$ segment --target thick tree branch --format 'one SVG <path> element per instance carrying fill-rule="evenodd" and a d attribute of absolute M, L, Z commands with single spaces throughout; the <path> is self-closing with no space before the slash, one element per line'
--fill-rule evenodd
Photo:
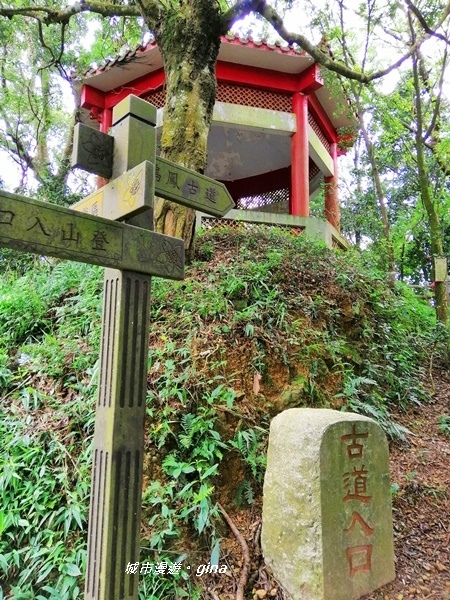
<path fill-rule="evenodd" d="M 259 14 L 269 22 L 283 39 L 290 44 L 296 44 L 308 53 L 320 65 L 344 77 L 364 83 L 368 83 L 384 76 L 399 67 L 409 58 L 410 58 L 426 39 L 429 39 L 430 34 L 426 33 L 414 43 L 402 57 L 388 67 L 384 69 L 369 73 L 360 72 L 349 68 L 342 62 L 334 60 L 306 38 L 302 34 L 290 32 L 287 30 L 282 19 L 275 9 L 268 5 L 266 0 L 240 0 L 225 14 L 223 22 L 224 26 L 229 28 L 235 21 L 251 12 L 255 12 Z"/>
<path fill-rule="evenodd" d="M 235 22 L 251 12 L 259 14 L 269 22 L 283 39 L 291 44 L 297 44 L 318 62 L 322 66 L 343 76 L 364 83 L 380 78 L 398 67 L 411 56 L 420 45 L 433 34 L 428 31 L 411 46 L 406 54 L 387 68 L 370 73 L 359 72 L 348 67 L 342 62 L 334 60 L 301 34 L 289 32 L 276 10 L 267 4 L 266 0 L 238 0 L 235 5 L 224 14 L 222 21 L 222 31 L 226 32 Z M 26 7 L 10 8 L 0 7 L 0 16 L 12 18 L 18 15 L 30 17 L 47 24 L 52 23 L 67 23 L 72 16 L 86 11 L 104 16 L 125 16 L 144 17 L 148 25 L 153 29 L 161 15 L 164 6 L 156 0 L 137 0 L 138 5 L 134 4 L 121 5 L 90 0 L 82 0 L 61 10 L 57 10 L 49 6 L 37 6 L 31 5 Z M 450 0 L 438 24 L 442 23 L 450 13 Z"/>
<path fill-rule="evenodd" d="M 446 164 L 440 156 L 436 152 L 436 142 L 433 143 L 428 141 L 424 142 L 425 147 L 431 151 L 435 157 L 437 163 L 443 175 L 447 177 L 450 176 L 450 166 Z M 399 120 L 400 124 L 416 138 L 417 130 L 409 124 L 403 120 Z M 411 153 L 411 158 L 416 162 L 415 158 Z M 395 169 L 393 172 L 396 173 Z"/>
<path fill-rule="evenodd" d="M 356 61 L 350 52 L 346 39 L 346 31 L 344 25 L 344 9 L 342 1 L 338 1 L 339 9 L 339 19 L 341 31 L 341 45 L 346 66 L 350 64 L 355 65 Z"/>
<path fill-rule="evenodd" d="M 436 95 L 428 86 L 428 91 L 433 100 L 434 108 L 431 121 L 424 136 L 424 140 L 427 140 L 431 135 L 435 142 L 439 141 L 439 123 L 445 74 L 447 66 L 448 56 L 447 48 L 446 46 L 443 58 L 442 67 L 440 73 L 438 85 L 438 91 Z M 427 83 L 427 79 L 424 70 L 424 60 L 421 56 L 421 64 L 422 68 L 420 72 L 421 78 L 425 86 Z"/>
<path fill-rule="evenodd" d="M 6 132 L 5 130 L 6 135 L 10 138 L 15 147 L 14 152 L 19 159 L 22 171 L 26 171 L 27 169 L 31 169 L 39 181 L 39 174 L 37 171 L 32 157 L 26 149 L 20 137 L 18 124 L 15 130 L 7 119 L 5 119 L 5 115 L 2 115 L 5 124 Z"/>
<path fill-rule="evenodd" d="M 347 67 L 351 64 L 354 66 L 356 62 L 349 49 L 347 42 L 347 38 L 346 31 L 344 25 L 344 11 L 343 2 L 339 0 L 339 17 L 341 32 L 341 46 L 345 63 Z M 351 80 L 350 85 L 356 96 L 356 91 L 352 88 L 354 88 L 353 82 Z M 362 84 L 361 82 L 360 85 L 358 94 L 360 93 Z M 365 52 L 363 63 L 363 65 L 365 61 L 366 54 Z M 368 39 L 366 44 L 368 46 Z"/>
<path fill-rule="evenodd" d="M 4 139 L 7 151 L 13 156 L 15 161 L 19 164 L 22 172 L 22 179 L 24 178 L 24 174 L 28 168 L 35 170 L 33 159 L 26 149 L 20 138 L 19 131 L 21 118 L 19 113 L 15 130 L 10 122 L 5 109 L 6 103 L 0 103 L 0 117 L 4 125 Z M 2 90 L 4 97 L 8 100 L 9 92 L 7 82 L 4 72 L 4 64 L 2 60 L 0 71 L 1 78 L 0 76 Z M 11 148 L 8 140 L 11 140 L 15 148 Z M 0 128 L 0 134 L 3 134 L 2 130 Z"/>
<path fill-rule="evenodd" d="M 440 132 L 440 115 L 445 75 L 448 62 L 448 47 L 445 46 L 444 54 L 438 82 L 438 92 L 434 92 L 433 87 L 429 80 L 429 75 L 426 69 L 425 60 L 421 53 L 417 51 L 418 69 L 419 76 L 425 90 L 430 98 L 433 109 L 431 120 L 426 131 L 423 136 L 423 140 L 425 147 L 431 150 L 442 173 L 447 177 L 450 175 L 450 165 L 447 164 L 444 159 L 436 149 L 441 141 Z M 402 121 L 402 124 L 412 133 L 416 136 L 417 131 Z"/>
<path fill-rule="evenodd" d="M 443 41 L 447 44 L 450 44 L 450 41 L 443 35 L 432 29 L 427 23 L 424 17 L 418 8 L 409 0 L 405 0 L 406 4 L 411 11 L 416 17 L 425 32 L 431 36 L 435 37 Z M 446 11 L 450 6 L 448 4 Z"/>
<path fill-rule="evenodd" d="M 66 23 L 75 15 L 85 12 L 90 12 L 105 16 L 132 17 L 138 17 L 142 16 L 140 9 L 135 5 L 119 5 L 110 3 L 87 0 L 82 0 L 61 10 L 57 10 L 49 6 L 37 6 L 31 5 L 26 7 L 8 8 L 0 7 L 0 16 L 12 18 L 20 15 L 33 18 L 41 21 L 46 24 L 51 23 Z"/>
<path fill-rule="evenodd" d="M 56 66 L 60 74 L 66 81 L 70 82 L 70 78 L 61 63 L 65 48 L 65 35 L 68 24 L 66 21 L 61 24 L 61 45 L 58 56 L 55 56 L 53 49 L 49 46 L 47 44 L 44 37 L 43 26 L 43 22 L 38 19 L 37 22 L 39 39 L 42 47 L 48 51 L 51 57 L 50 61 L 46 66 L 39 67 L 38 72 L 53 67 L 51 66 Z"/>
<path fill-rule="evenodd" d="M 157 0 L 136 0 L 136 1 L 140 8 L 141 14 L 144 18 L 147 25 L 152 32 L 156 34 L 157 24 L 161 19 L 163 12 L 163 5 Z"/>

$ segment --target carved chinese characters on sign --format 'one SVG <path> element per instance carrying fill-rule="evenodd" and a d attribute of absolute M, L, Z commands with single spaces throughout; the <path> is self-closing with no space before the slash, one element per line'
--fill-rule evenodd
<path fill-rule="evenodd" d="M 0 225 L 12 225 L 15 214 L 12 211 L 0 210 Z"/>
<path fill-rule="evenodd" d="M 189 196 L 195 196 L 199 194 L 200 188 L 199 183 L 196 179 L 188 178 L 186 181 L 185 185 L 188 191 Z"/>
<path fill-rule="evenodd" d="M 45 256 L 55 256 L 59 258 L 78 261 L 172 279 L 179 279 L 183 278 L 184 262 L 184 241 L 123 223 L 113 221 L 82 211 L 78 211 L 0 191 L 0 245 L 17 250 L 32 252 Z"/>
<path fill-rule="evenodd" d="M 100 253 L 113 261 L 121 259 L 123 252 L 123 238 L 122 233 L 115 223 L 99 223 L 87 217 L 79 216 L 75 218 L 55 206 L 49 205 L 44 208 L 26 199 L 4 195 L 2 199 L 2 209 L 0 213 L 0 239 L 20 240 L 21 249 L 33 251 L 36 245 L 43 251 L 48 250 L 48 254 L 64 257 L 70 251 L 70 258 L 82 260 L 88 257 L 96 257 Z"/>
<path fill-rule="evenodd" d="M 355 526 L 359 524 L 365 536 L 372 535 L 374 529 L 370 527 L 364 520 L 357 512 L 353 512 L 351 517 L 351 521 L 350 526 L 346 529 L 344 529 L 344 533 L 346 534 L 350 533 Z"/>
<path fill-rule="evenodd" d="M 94 216 L 103 216 L 103 200 L 104 194 L 103 190 L 99 190 L 89 196 L 84 202 L 82 206 L 79 210 L 85 214 L 91 214 Z"/>
<path fill-rule="evenodd" d="M 277 580 L 284 586 L 292 600 L 358 600 L 394 578 L 394 565 L 389 466 L 387 440 L 379 425 L 367 417 L 326 409 L 305 409 L 288 409 L 273 419 L 271 424 L 264 489 L 261 542 L 266 562 L 270 565 Z M 284 501 L 280 511 L 280 497 Z"/>
<path fill-rule="evenodd" d="M 210 187 L 205 189 L 205 199 L 213 204 L 216 204 L 218 194 L 217 189 Z"/>
<path fill-rule="evenodd" d="M 222 216 L 235 206 L 233 200 L 224 184 L 192 170 L 161 157 L 151 156 L 149 138 L 156 142 L 154 128 L 148 127 L 144 131 L 139 120 L 122 117 L 112 129 L 112 136 L 96 131 L 80 122 L 75 129 L 72 165 L 112 180 L 105 187 L 105 201 L 100 205 L 98 215 L 111 219 L 129 218 L 135 214 L 152 207 L 153 195 L 145 193 L 150 187 L 156 196 L 172 201 L 213 216 Z M 75 210 L 92 212 L 91 195 L 74 205 Z M 142 171 L 142 165 L 146 172 L 144 181 L 136 174 L 135 169 Z M 154 173 L 149 171 L 145 163 L 154 163 Z"/>
<path fill-rule="evenodd" d="M 344 529 L 344 533 L 347 537 L 354 531 L 353 539 L 360 539 L 362 543 L 352 544 L 345 548 L 349 567 L 349 574 L 352 579 L 358 572 L 370 571 L 372 567 L 372 558 L 373 544 L 369 541 L 375 529 L 367 522 L 368 518 L 364 513 L 364 507 L 371 502 L 372 498 L 368 489 L 368 471 L 363 463 L 364 457 L 364 443 L 369 442 L 369 434 L 367 430 L 364 431 L 361 424 L 353 423 L 350 432 L 341 436 L 341 441 L 345 446 L 346 456 L 348 463 L 348 471 L 343 474 L 343 485 L 345 493 L 342 499 L 345 506 L 351 500 L 358 510 L 353 510 L 348 519 L 348 526 Z"/>
<path fill-rule="evenodd" d="M 154 165 L 148 161 L 143 161 L 139 165 L 123 174 L 70 207 L 84 213 L 102 217 L 112 220 L 119 220 L 132 217 L 140 213 L 151 209 L 153 205 Z"/>
<path fill-rule="evenodd" d="M 363 465 L 361 469 L 354 467 L 352 472 L 348 472 L 344 474 L 344 483 L 347 493 L 344 498 L 344 502 L 351 500 L 357 500 L 361 502 L 368 503 L 372 497 L 367 495 L 367 476 L 368 472 Z"/>
<path fill-rule="evenodd" d="M 178 173 L 176 172 L 169 171 L 166 183 L 168 186 L 173 187 L 179 190 L 180 188 L 178 180 Z"/>
<path fill-rule="evenodd" d="M 212 180 L 207 177 L 170 162 L 165 159 L 158 157 L 155 170 L 155 193 L 162 197 L 212 215 L 222 216 L 232 208 L 233 202 L 228 192 L 222 183 Z"/>
<path fill-rule="evenodd" d="M 34 215 L 33 218 L 34 222 L 31 226 L 26 229 L 26 231 L 31 231 L 37 227 L 46 237 L 51 237 L 51 234 L 47 231 L 42 222 L 40 218 Z"/>
<path fill-rule="evenodd" d="M 67 246 L 78 247 L 80 243 L 82 236 L 81 232 L 76 228 L 73 223 L 69 223 L 67 227 L 62 229 L 62 239 L 66 244 Z"/>
<path fill-rule="evenodd" d="M 94 232 L 93 239 L 93 248 L 98 251 L 106 252 L 106 244 L 109 244 L 109 242 L 106 235 L 104 231 L 98 230 Z"/>
<path fill-rule="evenodd" d="M 363 450 L 364 446 L 360 441 L 368 438 L 368 432 L 356 434 L 355 430 L 357 426 L 353 425 L 351 434 L 345 435 L 341 437 L 341 440 L 347 442 L 347 455 L 349 459 L 358 458 L 362 458 L 363 454 Z"/>

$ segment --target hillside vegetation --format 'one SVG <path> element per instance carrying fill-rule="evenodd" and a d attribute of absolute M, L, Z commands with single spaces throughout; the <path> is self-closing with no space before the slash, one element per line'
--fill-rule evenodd
<path fill-rule="evenodd" d="M 432 363 L 446 360 L 447 332 L 436 325 L 432 306 L 401 285 L 392 291 L 385 286 L 383 277 L 368 259 L 353 252 L 337 253 L 303 237 L 294 238 L 284 232 L 257 230 L 243 232 L 223 231 L 203 234 L 197 241 L 196 258 L 183 282 L 153 280 L 148 383 L 142 561 L 183 563 L 183 568 L 174 575 L 144 575 L 140 598 L 201 598 L 205 580 L 190 575 L 184 566 L 202 564 L 223 555 L 230 534 L 217 502 L 234 518 L 260 510 L 269 420 L 281 410 L 296 406 L 329 407 L 360 412 L 377 419 L 390 437 L 404 437 L 408 432 L 391 418 L 392 407 L 406 411 L 411 403 L 426 402 Z M 13 269 L 15 255 L 3 255 L 0 283 L 0 435 L 3 443 L 0 458 L 0 598 L 69 600 L 82 597 L 91 456 L 101 319 L 102 268 L 33 258 Z"/>

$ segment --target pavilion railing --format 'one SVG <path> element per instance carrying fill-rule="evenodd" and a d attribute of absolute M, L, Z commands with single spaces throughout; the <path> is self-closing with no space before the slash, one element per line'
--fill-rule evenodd
<path fill-rule="evenodd" d="M 302 217 L 286 214 L 279 214 L 272 212 L 266 212 L 251 210 L 243 210 L 235 209 L 230 211 L 227 215 L 221 218 L 217 218 L 211 217 L 202 213 L 197 213 L 196 228 L 201 228 L 210 230 L 223 227 L 232 228 L 238 230 L 250 230 L 254 228 L 263 226 L 268 227 L 275 227 L 289 230 L 294 236 L 305 235 L 309 237 L 323 240 L 328 247 L 345 250 L 351 245 L 331 224 L 324 220 L 313 217 Z"/>

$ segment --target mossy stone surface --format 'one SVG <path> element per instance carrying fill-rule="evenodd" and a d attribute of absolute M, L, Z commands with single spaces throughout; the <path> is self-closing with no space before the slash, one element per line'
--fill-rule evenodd
<path fill-rule="evenodd" d="M 293 600 L 355 600 L 394 579 L 393 539 L 388 450 L 385 435 L 377 424 L 367 417 L 325 409 L 289 409 L 278 415 L 271 423 L 266 476 L 264 486 L 262 544 L 265 560 L 272 568 L 275 576 Z"/>

